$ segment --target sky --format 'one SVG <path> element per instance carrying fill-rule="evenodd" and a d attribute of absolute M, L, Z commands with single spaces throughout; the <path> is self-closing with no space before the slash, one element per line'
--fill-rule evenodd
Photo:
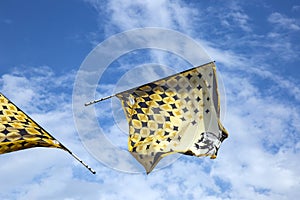
<path fill-rule="evenodd" d="M 265 0 L 239 1 L 227 0 L 188 1 L 114 0 L 109 1 L 95 0 L 54 0 L 36 1 L 1 0 L 0 5 L 0 91 L 56 138 L 92 167 L 98 174 L 93 175 L 67 153 L 59 149 L 45 148 L 34 148 L 0 155 L 0 199 L 63 199 L 67 200 L 88 199 L 203 199 L 211 200 L 230 199 L 248 200 L 252 199 L 273 200 L 297 199 L 300 195 L 300 105 L 300 2 L 295 0 Z M 118 99 L 114 98 L 87 108 L 78 99 L 82 93 L 84 100 L 110 95 L 126 86 L 136 86 L 203 63 L 208 57 L 216 62 L 222 103 L 222 122 L 229 133 L 229 138 L 224 141 L 215 160 L 186 156 L 171 156 L 147 176 L 125 150 L 127 143 L 127 128 Z M 183 36 L 205 50 L 201 51 L 195 46 L 189 45 L 182 49 L 177 49 L 182 43 L 175 36 Z M 95 70 L 85 74 L 83 69 L 92 64 Z M 154 29 L 169 33 L 173 37 L 158 34 Z M 95 137 L 92 143 L 85 137 Z M 132 33 L 142 33 L 146 33 L 137 37 Z M 104 45 L 105 51 L 99 51 Z M 87 112 L 91 115 L 80 115 Z"/>

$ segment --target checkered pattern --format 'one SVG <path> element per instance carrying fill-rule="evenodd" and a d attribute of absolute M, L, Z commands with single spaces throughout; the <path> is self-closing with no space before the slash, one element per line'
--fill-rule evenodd
<path fill-rule="evenodd" d="M 160 80 L 120 93 L 116 95 L 121 101 L 129 126 L 129 137 L 128 148 L 131 153 L 145 168 L 149 174 L 163 156 L 176 152 L 196 156 L 211 156 L 211 158 L 215 158 L 221 142 L 226 138 L 228 134 L 221 124 L 219 118 L 219 99 L 217 91 L 215 66 L 213 62 L 208 64 L 188 70 Z"/>
<path fill-rule="evenodd" d="M 54 138 L 35 122 L 21 110 L 10 101 L 6 97 L 0 93 L 0 154 L 8 153 L 9 152 L 16 151 L 28 148 L 37 147 L 52 147 L 65 149 L 65 147 L 63 146 Z"/>

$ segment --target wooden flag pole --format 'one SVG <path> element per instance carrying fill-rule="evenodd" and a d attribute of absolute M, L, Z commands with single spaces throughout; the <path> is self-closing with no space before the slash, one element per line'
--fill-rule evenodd
<path fill-rule="evenodd" d="M 83 105 L 88 106 L 94 104 L 107 99 L 114 97 L 116 95 L 113 95 L 109 96 L 96 100 L 86 103 Z"/>

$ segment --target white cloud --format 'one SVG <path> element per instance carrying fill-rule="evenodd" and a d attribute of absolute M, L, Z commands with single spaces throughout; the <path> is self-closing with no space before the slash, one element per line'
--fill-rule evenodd
<path fill-rule="evenodd" d="M 299 149 L 299 108 L 298 104 L 287 99 L 278 99 L 272 91 L 266 95 L 261 85 L 256 83 L 257 77 L 263 81 L 272 81 L 273 85 L 278 86 L 280 92 L 294 94 L 295 99 L 299 100 L 299 88 L 296 81 L 282 77 L 268 70 L 265 63 L 260 63 L 230 48 L 225 50 L 211 41 L 203 41 L 197 38 L 220 65 L 220 69 L 226 87 L 227 103 L 227 111 L 224 123 L 231 136 L 222 144 L 217 160 L 211 160 L 206 158 L 182 157 L 170 166 L 162 170 L 156 171 L 147 176 L 143 174 L 127 174 L 108 168 L 94 160 L 86 153 L 78 139 L 74 127 L 71 109 L 71 90 L 70 86 L 74 80 L 74 73 L 57 75 L 53 73 L 49 68 L 37 67 L 35 73 L 15 73 L 1 75 L 1 91 L 24 110 L 30 112 L 34 119 L 92 166 L 96 167 L 97 175 L 93 176 L 69 156 L 66 152 L 52 149 L 33 149 L 0 156 L 0 177 L 4 180 L 0 184 L 0 198 L 5 199 L 273 199 L 296 199 L 299 195 Z M 163 27 L 174 28 L 191 27 L 189 8 L 181 4 L 163 2 L 131 2 L 111 1 L 107 5 L 111 12 L 111 24 L 106 25 L 108 34 L 113 26 L 120 30 L 157 24 Z M 246 13 L 237 9 L 230 15 L 240 27 L 247 30 L 249 18 Z M 99 89 L 104 96 L 112 89 L 114 85 L 101 85 Z M 275 16 L 272 22 L 280 26 L 283 21 L 281 16 Z M 105 106 L 103 118 L 109 113 L 109 102 Z M 116 127 L 109 127 L 108 132 L 115 132 Z M 162 20 L 156 23 L 156 16 L 161 16 Z M 82 102 L 76 102 L 75 106 L 83 106 Z M 140 11 L 143 18 L 136 19 Z M 88 128 L 89 122 L 83 124 Z M 95 5 L 100 7 L 100 1 Z M 196 12 L 192 8 L 191 13 Z"/>
<path fill-rule="evenodd" d="M 86 1 L 90 3 L 99 11 L 99 15 L 104 12 L 109 15 L 109 23 L 105 24 L 107 34 L 110 35 L 114 33 L 119 31 L 123 31 L 135 28 L 146 27 L 159 27 L 177 29 L 178 27 L 182 30 L 187 30 L 191 29 L 190 16 L 196 14 L 198 10 L 186 6 L 184 2 L 179 1 L 175 2 L 165 1 L 167 0 L 159 1 L 144 0 L 132 1 L 128 0 L 124 1 L 119 0 L 109 1 L 105 3 L 101 1 L 91 0 Z"/>
<path fill-rule="evenodd" d="M 300 10 L 300 5 L 295 5 L 292 7 L 292 11 L 295 11 L 296 12 Z"/>
<path fill-rule="evenodd" d="M 247 193 L 247 199 L 261 198 L 264 199 L 283 199 L 295 197 L 300 194 L 294 192 L 294 188 L 300 186 L 298 181 L 295 177 L 299 176 L 299 171 L 293 162 L 300 162 L 295 159 L 290 160 L 293 164 L 287 164 L 289 158 L 295 158 L 299 156 L 299 152 L 294 151 L 294 146 L 298 139 L 294 138 L 293 133 L 299 132 L 299 127 L 291 125 L 290 121 L 298 118 L 299 108 L 287 105 L 279 100 L 273 98 L 272 96 L 266 97 L 261 93 L 260 89 L 253 85 L 250 77 L 240 77 L 231 75 L 226 73 L 224 82 L 228 85 L 226 88 L 228 93 L 227 97 L 228 101 L 227 108 L 228 112 L 225 124 L 231 134 L 229 138 L 224 144 L 216 165 L 213 166 L 213 173 L 230 182 L 232 188 L 230 196 L 234 199 L 239 199 L 244 198 Z M 270 145 L 274 145 L 278 147 L 278 152 L 270 152 Z M 265 191 L 265 194 L 259 194 L 259 191 Z"/>
<path fill-rule="evenodd" d="M 299 118 L 299 107 L 285 99 L 281 101 L 272 90 L 266 95 L 261 84 L 255 83 L 257 77 L 262 81 L 270 82 L 278 87 L 281 93 L 293 96 L 299 101 L 299 88 L 296 81 L 282 77 L 274 73 L 267 63 L 260 62 L 261 51 L 253 52 L 249 55 L 240 53 L 230 46 L 239 44 L 248 45 L 254 49 L 258 46 L 272 50 L 276 50 L 280 44 L 273 40 L 266 42 L 264 37 L 255 35 L 247 37 L 239 38 L 237 44 L 220 40 L 205 41 L 195 34 L 196 38 L 219 65 L 226 89 L 227 103 L 227 111 L 224 123 L 231 135 L 221 147 L 218 158 L 214 161 L 189 157 L 178 160 L 171 166 L 164 170 L 158 171 L 148 176 L 146 181 L 138 179 L 139 184 L 148 184 L 152 188 L 146 191 L 151 193 L 163 192 L 165 198 L 216 199 L 284 199 L 295 198 L 300 195 L 295 188 L 299 188 L 300 184 L 296 177 L 300 176 L 297 166 L 300 164 L 298 160 L 293 158 L 299 157 L 299 152 L 295 146 L 300 144 L 297 134 L 299 127 L 296 122 Z M 154 15 L 147 15 L 149 10 L 148 1 L 145 6 L 137 5 L 143 7 L 144 10 L 139 10 L 130 3 L 125 2 L 121 10 L 115 5 L 111 10 L 112 21 L 109 27 L 117 26 L 120 30 L 150 25 L 153 21 Z M 251 18 L 238 4 L 231 4 L 219 14 L 225 26 L 234 28 L 238 27 L 247 32 L 253 31 L 250 24 Z M 181 24 L 194 24 L 192 14 L 185 19 L 178 26 L 171 21 L 162 19 L 158 24 L 167 27 L 181 29 Z M 271 22 L 281 26 L 284 20 L 290 23 L 294 21 L 281 15 L 268 18 Z M 160 11 L 171 12 L 166 5 L 160 3 L 161 7 L 155 12 L 160 17 Z M 205 23 L 198 22 L 198 27 L 205 27 Z M 288 44 L 282 44 L 286 49 L 292 49 Z M 278 38 L 274 31 L 269 37 Z M 132 9 L 126 13 L 126 5 Z M 153 182 L 160 182 L 157 186 L 153 187 Z M 109 5 L 114 5 L 120 1 L 115 1 Z M 204 162 L 209 169 L 203 168 Z M 142 18 L 136 18 L 142 12 Z M 198 32 L 193 28 L 192 33 Z M 292 30 L 296 26 L 289 26 Z M 116 194 L 116 197 L 123 194 Z M 223 42 L 218 45 L 218 41 Z"/>
<path fill-rule="evenodd" d="M 244 13 L 244 12 L 241 8 L 237 7 L 239 8 L 232 9 L 227 15 L 220 17 L 223 18 L 222 21 L 223 24 L 228 27 L 232 27 L 235 25 L 239 27 L 244 31 L 248 32 L 251 31 L 251 26 L 250 28 L 249 21 L 250 19 L 248 15 Z"/>
<path fill-rule="evenodd" d="M 66 73 L 61 76 L 54 74 L 50 68 L 40 67 L 35 68 L 15 69 L 14 73 L 1 75 L 0 82 L 1 92 L 5 95 L 19 107 L 36 121 L 67 147 L 84 160 L 87 155 L 78 140 L 76 132 L 73 123 L 71 103 L 71 91 L 65 92 L 67 88 L 71 88 L 73 81 L 74 73 Z M 3 179 L 9 180 L 0 183 L 1 190 L 0 195 L 0 199 L 21 199 L 22 195 L 26 199 L 35 199 L 44 196 L 61 192 L 56 198 L 58 198 L 66 191 L 62 188 L 57 191 L 59 186 L 58 182 L 65 176 L 60 176 L 67 172 L 72 175 L 72 171 L 77 169 L 82 170 L 86 170 L 65 151 L 49 148 L 36 148 L 0 155 L 1 164 L 0 175 Z M 47 183 L 44 191 L 40 190 L 45 183 Z M 64 182 L 62 186 L 69 187 Z M 35 189 L 39 186 L 39 190 Z"/>
<path fill-rule="evenodd" d="M 230 30 L 235 29 L 239 29 L 246 32 L 251 32 L 252 30 L 251 23 L 250 25 L 251 19 L 241 6 L 240 4 L 235 1 L 228 1 L 224 4 L 221 4 L 224 6 L 217 7 L 215 6 L 211 6 L 207 8 L 208 14 L 213 18 L 217 17 L 221 25 L 225 27 L 227 29 L 225 30 L 219 30 L 217 31 L 224 32 L 228 33 L 228 29 Z"/>
<path fill-rule="evenodd" d="M 285 75 L 280 73 L 280 75 L 276 73 L 270 68 L 269 63 L 260 62 L 259 59 L 248 58 L 243 55 L 235 53 L 233 50 L 225 50 L 218 48 L 217 44 L 207 41 L 199 40 L 199 42 L 204 48 L 208 53 L 210 55 L 212 55 L 212 59 L 215 60 L 217 65 L 220 64 L 220 71 L 222 72 L 228 70 L 240 71 L 244 73 L 248 73 L 260 77 L 264 80 L 272 81 L 276 85 L 275 88 L 281 88 L 283 93 L 288 94 L 296 100 L 300 102 L 300 90 L 299 86 L 298 81 L 290 77 L 283 76 Z M 297 54 L 291 49 L 288 51 L 283 51 L 282 54 L 289 54 L 287 57 L 283 56 L 280 58 L 283 60 L 292 59 L 296 56 L 291 54 Z M 274 43 L 271 45 L 280 45 L 279 43 Z M 251 57 L 257 57 L 254 53 Z M 278 49 L 286 49 L 284 48 L 275 48 Z M 260 57 L 260 55 L 257 56 Z"/>
<path fill-rule="evenodd" d="M 75 75 L 73 71 L 63 76 L 58 76 L 54 74 L 52 70 L 48 67 L 42 66 L 44 67 L 31 67 L 27 71 L 25 67 L 15 68 L 11 74 L 5 74 L 1 76 L 0 83 L 2 86 L 2 91 L 5 95 L 13 100 L 20 107 L 24 109 L 30 108 L 31 112 L 35 112 L 39 109 L 43 109 L 42 110 L 53 107 L 59 107 L 63 108 L 63 102 L 67 101 L 71 102 L 71 99 L 66 99 L 66 94 L 62 92 L 60 96 L 56 96 L 55 92 L 53 88 L 61 87 L 65 91 L 72 88 L 72 81 Z M 39 107 L 42 105 L 43 103 L 43 107 Z M 32 102 L 34 102 L 34 107 Z"/>
<path fill-rule="evenodd" d="M 266 140 L 266 144 L 282 144 L 278 140 L 288 144 L 294 139 L 289 140 L 285 136 L 284 129 L 299 131 L 299 126 L 295 123 L 288 123 L 299 118 L 299 109 L 286 104 L 270 97 L 266 97 L 261 93 L 259 88 L 252 83 L 251 76 L 246 77 L 237 73 L 232 74 L 227 71 L 223 76 L 227 91 L 228 103 L 228 111 L 225 124 L 230 133 L 229 139 L 225 141 L 220 150 L 219 156 L 215 161 L 203 158 L 183 157 L 168 167 L 147 176 L 143 174 L 128 174 L 112 170 L 102 165 L 98 166 L 94 162 L 98 174 L 94 177 L 79 166 L 64 152 L 51 149 L 35 149 L 3 155 L 0 175 L 11 182 L 2 183 L 0 187 L 5 189 L 5 193 L 0 193 L 1 197 L 12 199 L 80 199 L 84 198 L 95 199 L 118 199 L 122 198 L 141 199 L 166 199 L 170 198 L 177 199 L 187 198 L 194 199 L 251 199 L 255 198 L 268 199 L 281 199 L 297 197 L 299 194 L 296 189 L 299 185 L 297 178 L 299 174 L 299 161 L 292 158 L 299 157 L 299 152 L 295 151 L 288 145 L 282 145 L 277 153 L 268 152 L 262 141 Z M 86 153 L 76 139 L 70 109 L 63 110 L 57 105 L 49 111 L 33 113 L 34 118 L 38 118 L 46 129 L 59 136 L 58 131 L 68 135 L 61 138 L 66 144 L 86 158 Z M 45 80 L 31 74 L 32 86 L 27 88 L 34 92 L 35 85 L 40 85 L 38 96 L 44 94 L 48 85 L 36 80 Z M 15 90 L 2 78 L 2 89 L 11 95 Z M 20 80 L 22 83 L 30 77 L 18 75 L 15 80 Z M 48 92 L 48 96 L 60 97 L 59 89 L 54 93 Z M 51 82 L 61 76 L 54 75 L 46 78 Z M 60 105 L 69 109 L 70 103 L 60 101 Z M 36 107 L 29 102 L 24 107 Z M 11 81 L 15 75 L 4 75 L 9 77 Z M 21 87 L 17 83 L 15 87 Z M 22 171 L 18 167 L 22 165 Z"/>
<path fill-rule="evenodd" d="M 290 18 L 280 13 L 276 12 L 274 12 L 268 17 L 268 21 L 274 24 L 276 24 L 279 28 L 290 29 L 288 30 L 298 31 L 300 30 L 300 26 L 296 19 Z"/>

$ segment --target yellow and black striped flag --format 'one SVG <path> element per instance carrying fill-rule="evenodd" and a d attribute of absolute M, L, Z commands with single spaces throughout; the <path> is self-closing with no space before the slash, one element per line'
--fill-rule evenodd
<path fill-rule="evenodd" d="M 2 154 L 34 147 L 48 147 L 59 148 L 64 150 L 68 152 L 75 158 L 79 161 L 93 173 L 95 173 L 92 169 L 85 164 L 75 155 L 46 131 L 7 98 L 2 94 L 0 92 L 0 154 Z"/>
<path fill-rule="evenodd" d="M 122 92 L 115 95 L 121 100 L 123 109 L 129 124 L 129 135 L 128 148 L 130 152 L 144 167 L 149 174 L 160 160 L 165 156 L 174 153 L 180 153 L 195 156 L 209 156 L 214 159 L 223 140 L 228 137 L 228 133 L 222 125 L 220 121 L 220 104 L 217 86 L 216 65 L 212 62 L 147 84 Z"/>

